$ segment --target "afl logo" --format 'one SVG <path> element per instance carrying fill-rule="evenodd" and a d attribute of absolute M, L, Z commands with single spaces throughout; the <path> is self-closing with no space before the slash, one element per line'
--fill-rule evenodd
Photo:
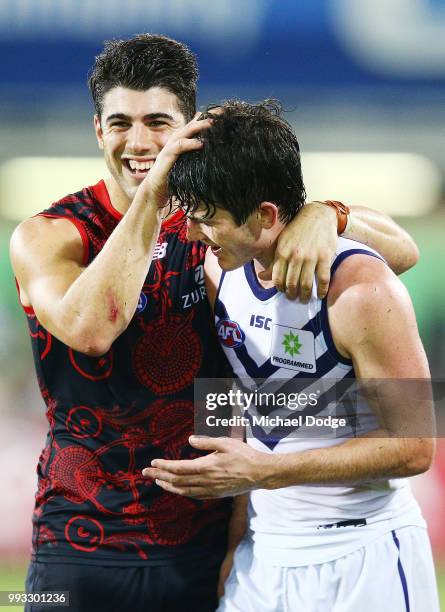
<path fill-rule="evenodd" d="M 223 319 L 218 322 L 216 327 L 219 340 L 222 345 L 229 348 L 235 348 L 239 347 L 244 343 L 245 339 L 245 335 L 238 323 L 229 319 Z"/>
<path fill-rule="evenodd" d="M 138 303 L 136 311 L 138 314 L 142 313 L 145 309 L 147 305 L 148 301 L 148 299 L 145 293 L 141 292 Z"/>

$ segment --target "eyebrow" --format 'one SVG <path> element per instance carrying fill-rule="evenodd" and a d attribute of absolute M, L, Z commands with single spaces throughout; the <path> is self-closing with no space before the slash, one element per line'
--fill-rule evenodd
<path fill-rule="evenodd" d="M 210 216 L 207 216 L 197 217 L 192 213 L 186 215 L 188 219 L 189 219 L 196 222 L 203 222 L 207 223 L 207 222 L 212 220 L 214 215 Z"/>
<path fill-rule="evenodd" d="M 148 120 L 165 119 L 174 122 L 175 120 L 173 116 L 167 113 L 158 112 L 156 113 L 151 113 L 144 115 L 143 119 L 144 121 Z M 106 124 L 115 119 L 130 121 L 132 120 L 131 116 L 124 113 L 113 113 L 106 118 Z"/>

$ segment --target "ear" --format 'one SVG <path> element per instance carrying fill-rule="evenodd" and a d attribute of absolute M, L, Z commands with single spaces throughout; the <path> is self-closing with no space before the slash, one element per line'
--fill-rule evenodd
<path fill-rule="evenodd" d="M 102 149 L 104 148 L 103 139 L 103 133 L 101 125 L 100 117 L 96 114 L 95 114 L 93 119 L 96 136 L 98 143 L 99 148 Z"/>
<path fill-rule="evenodd" d="M 263 229 L 271 229 L 279 220 L 279 211 L 277 205 L 271 202 L 261 202 L 258 212 L 259 218 L 260 223 Z"/>

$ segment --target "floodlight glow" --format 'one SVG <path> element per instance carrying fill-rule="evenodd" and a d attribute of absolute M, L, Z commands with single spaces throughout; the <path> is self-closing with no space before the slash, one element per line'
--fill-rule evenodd
<path fill-rule="evenodd" d="M 419 155 L 402 153 L 364 153 L 352 152 L 348 153 L 321 152 L 302 154 L 302 165 L 304 180 L 309 200 L 337 199 L 348 204 L 364 205 L 387 213 L 393 216 L 420 216 L 429 213 L 439 202 L 442 185 L 442 178 L 439 169 L 427 158 Z"/>
<path fill-rule="evenodd" d="M 95 184 L 102 178 L 108 176 L 104 160 L 100 157 L 66 157 L 62 158 L 48 157 L 20 157 L 11 159 L 0 165 L 0 211 L 3 216 L 14 221 L 19 221 L 47 208 L 54 202 L 68 194 L 76 192 L 86 186 Z"/>

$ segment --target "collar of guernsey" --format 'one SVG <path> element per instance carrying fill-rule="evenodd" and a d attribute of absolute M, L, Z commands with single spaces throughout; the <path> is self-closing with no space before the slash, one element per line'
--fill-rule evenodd
<path fill-rule="evenodd" d="M 90 187 L 97 199 L 111 216 L 118 221 L 122 220 L 123 214 L 114 207 L 111 201 L 109 193 L 104 180 L 100 180 L 96 185 Z M 162 225 L 164 228 L 170 226 L 183 220 L 185 216 L 182 210 L 178 209 L 165 220 L 163 221 Z"/>

